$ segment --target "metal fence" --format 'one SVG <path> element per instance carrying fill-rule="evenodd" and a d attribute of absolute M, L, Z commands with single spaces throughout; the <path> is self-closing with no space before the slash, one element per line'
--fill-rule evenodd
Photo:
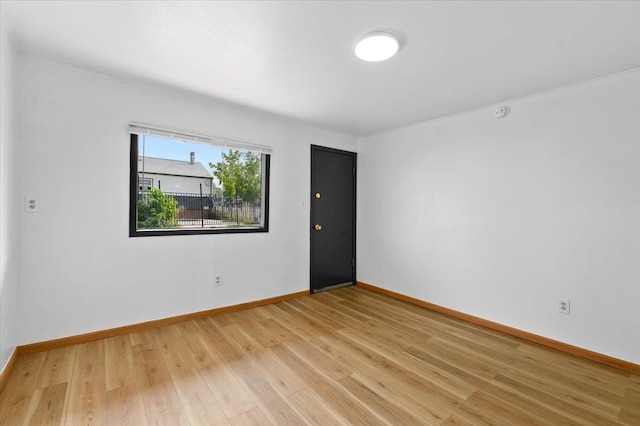
<path fill-rule="evenodd" d="M 178 202 L 178 223 L 179 227 L 199 227 L 226 226 L 234 224 L 245 225 L 251 225 L 260 224 L 261 210 L 260 204 L 250 203 L 241 201 L 237 202 L 231 202 L 215 197 L 196 194 L 178 193 L 165 193 L 165 195 L 170 196 Z"/>

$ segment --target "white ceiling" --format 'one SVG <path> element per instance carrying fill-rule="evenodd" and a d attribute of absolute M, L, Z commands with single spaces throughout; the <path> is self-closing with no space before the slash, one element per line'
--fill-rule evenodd
<path fill-rule="evenodd" d="M 204 94 L 310 122 L 317 126 L 355 135 L 364 135 L 477 108 L 625 70 L 640 67 L 640 2 L 593 1 L 535 2 L 304 1 L 255 2 L 101 1 L 1 1 L 1 16 L 18 48 L 27 54 L 107 74 L 131 76 Z M 382 29 L 391 30 L 402 39 L 399 54 L 386 62 L 368 63 L 356 59 L 351 50 L 361 34 Z"/>

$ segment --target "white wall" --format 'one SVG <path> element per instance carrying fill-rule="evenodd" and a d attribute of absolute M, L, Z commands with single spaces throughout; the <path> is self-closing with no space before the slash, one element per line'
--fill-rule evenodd
<path fill-rule="evenodd" d="M 367 137 L 358 140 L 358 280 L 462 312 L 639 364 L 640 358 L 640 69 L 630 72 L 510 102 L 511 113 L 502 120 L 494 120 L 492 107 Z M 571 316 L 557 313 L 558 298 L 571 298 Z"/>
<path fill-rule="evenodd" d="M 20 345 L 306 290 L 309 286 L 309 209 L 310 143 L 355 151 L 356 139 L 316 129 L 271 115 L 194 95 L 126 80 L 118 80 L 74 69 L 24 58 L 24 70 L 22 139 L 24 144 L 23 190 L 38 197 L 41 212 L 23 215 L 23 254 L 20 302 Z M 269 233 L 128 238 L 129 138 L 126 125 L 132 121 L 272 146 L 270 209 L 270 229 Z M 222 274 L 223 286 L 214 288 L 213 279 L 215 273 Z"/>
<path fill-rule="evenodd" d="M 0 18 L 0 372 L 4 369 L 8 360 L 18 343 L 18 293 L 20 277 L 20 245 L 19 226 L 21 202 L 17 186 L 19 182 L 18 173 L 19 165 L 17 136 L 18 132 L 18 116 L 16 112 L 18 104 L 18 72 L 17 74 L 18 58 L 9 38 L 4 24 Z"/>

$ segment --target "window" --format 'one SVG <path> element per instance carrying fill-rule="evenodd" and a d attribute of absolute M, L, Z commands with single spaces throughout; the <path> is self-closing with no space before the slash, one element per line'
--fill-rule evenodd
<path fill-rule="evenodd" d="M 193 135 L 139 125 L 131 125 L 130 178 L 130 236 L 188 235 L 195 234 L 268 232 L 269 180 L 270 148 L 262 146 Z"/>
<path fill-rule="evenodd" d="M 138 178 L 139 186 L 139 191 L 144 192 L 150 191 L 153 186 L 153 179 L 149 178 L 144 178 L 140 177 Z"/>

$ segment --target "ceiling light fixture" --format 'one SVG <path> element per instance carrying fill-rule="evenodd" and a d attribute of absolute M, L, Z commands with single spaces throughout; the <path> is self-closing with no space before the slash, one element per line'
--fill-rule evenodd
<path fill-rule="evenodd" d="M 354 48 L 354 52 L 357 57 L 365 61 L 373 62 L 382 61 L 390 58 L 396 54 L 399 49 L 399 41 L 396 35 L 387 32 L 377 31 L 362 36 Z"/>

